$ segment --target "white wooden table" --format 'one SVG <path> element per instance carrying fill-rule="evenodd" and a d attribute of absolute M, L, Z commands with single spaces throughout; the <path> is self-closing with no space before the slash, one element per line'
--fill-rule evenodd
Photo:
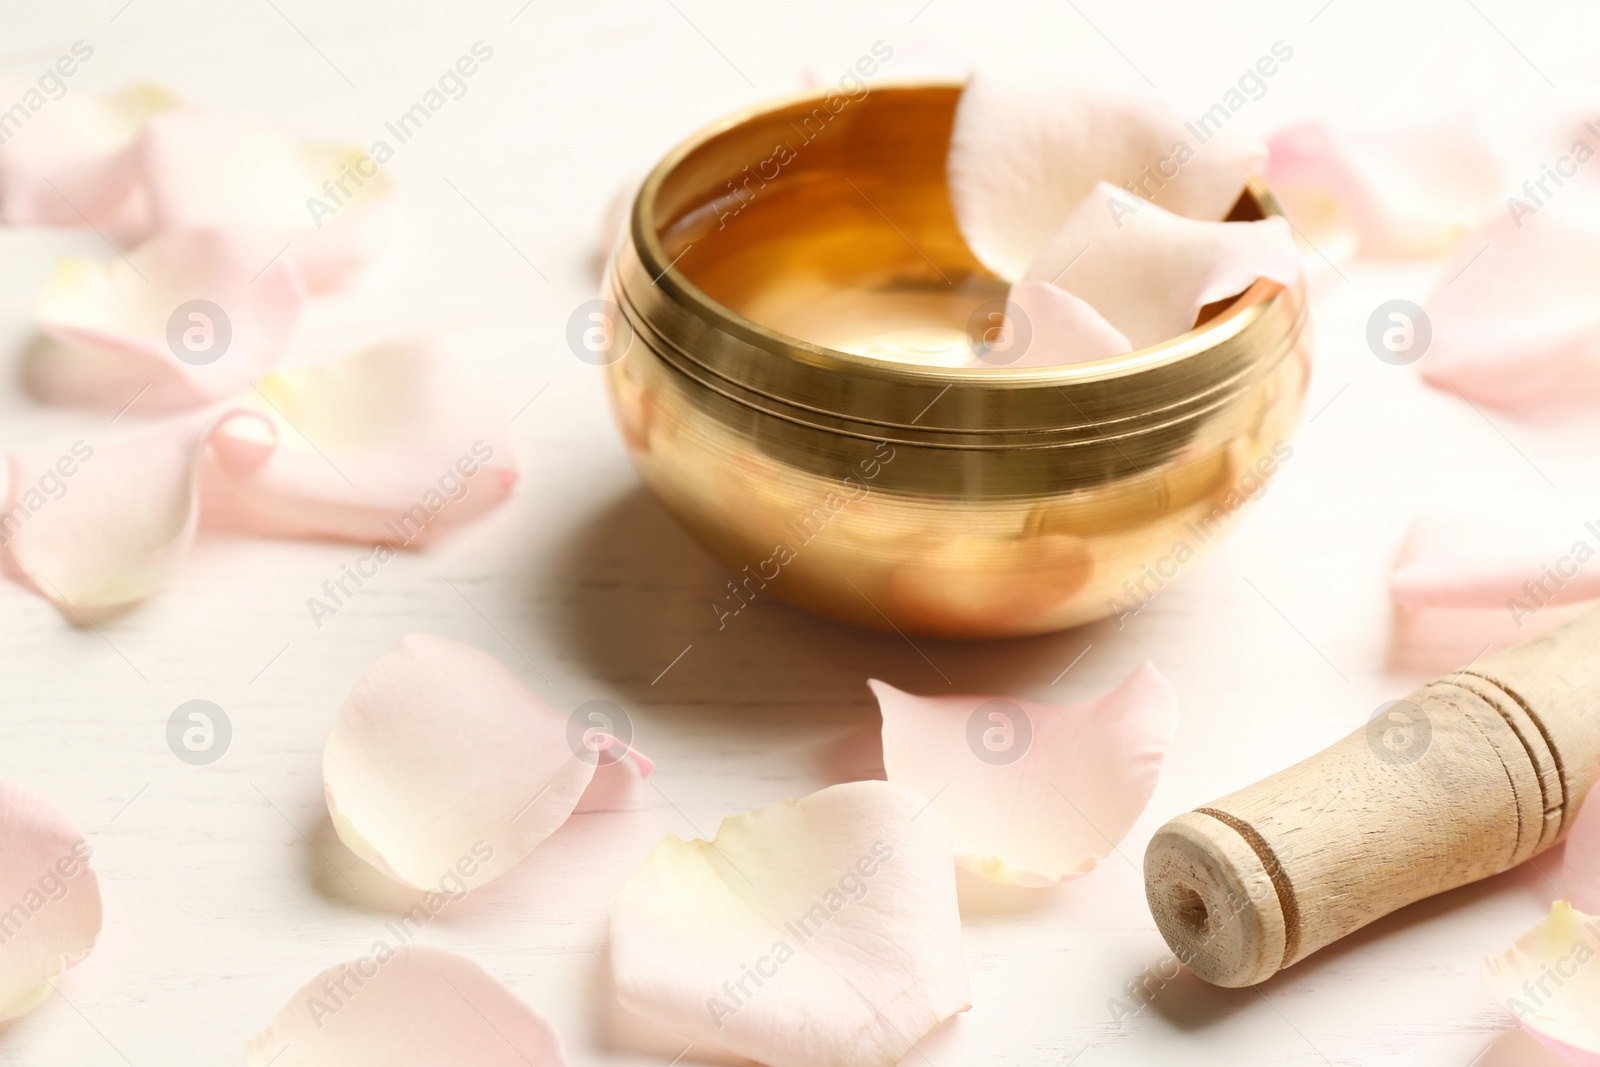
<path fill-rule="evenodd" d="M 616 4 L 362 2 L 149 0 L 6 4 L 0 74 L 30 79 L 80 38 L 95 47 L 72 92 L 158 79 L 192 100 L 322 137 L 369 143 L 480 38 L 495 56 L 392 162 L 406 210 L 395 253 L 361 309 L 318 316 L 324 337 L 435 326 L 506 385 L 516 436 L 524 478 L 511 504 L 432 549 L 395 560 L 319 631 L 304 603 L 361 548 L 204 535 L 174 586 L 98 631 L 73 628 L 37 596 L 0 582 L 0 775 L 50 794 L 89 832 L 107 908 L 99 947 L 42 1008 L 0 1030 L 0 1063 L 87 1066 L 239 1062 L 241 1046 L 318 969 L 362 954 L 408 897 L 340 846 L 325 816 L 318 762 L 331 715 L 361 670 L 407 630 L 426 629 L 489 649 L 557 708 L 605 697 L 627 708 L 660 773 L 650 811 L 582 817 L 522 866 L 430 924 L 424 939 L 474 957 L 558 1026 L 575 1064 L 666 1064 L 683 1043 L 616 1018 L 605 974 L 605 901 L 662 833 L 712 833 L 720 817 L 873 771 L 852 745 L 877 724 L 868 675 L 917 692 L 943 686 L 922 655 L 898 637 L 857 633 L 766 601 L 718 633 L 711 605 L 726 579 L 638 488 L 605 408 L 598 373 L 566 351 L 565 319 L 596 285 L 596 222 L 614 188 L 701 122 L 811 78 L 831 80 L 877 39 L 896 49 L 885 77 L 959 74 L 970 62 L 1071 70 L 1121 86 L 1152 85 L 1197 115 L 1279 38 L 1296 54 L 1234 121 L 1259 132 L 1314 109 L 1373 124 L 1470 107 L 1512 124 L 1600 94 L 1591 52 L 1600 16 L 1578 5 L 1475 0 L 1111 4 L 947 0 L 773 5 L 705 0 L 632 0 Z M 1055 891 L 1022 893 L 962 885 L 975 1008 L 928 1050 L 934 1064 L 1468 1064 L 1511 1024 L 1480 985 L 1478 964 L 1545 913 L 1560 855 L 1392 916 L 1253 991 L 1220 991 L 1184 975 L 1159 987 L 1136 1017 L 1116 1022 L 1108 1002 L 1167 954 L 1146 910 L 1137 863 L 1159 822 L 1324 746 L 1424 676 L 1391 664 L 1384 575 L 1410 515 L 1474 484 L 1514 501 L 1563 502 L 1599 515 L 1594 440 L 1477 412 L 1372 357 L 1362 338 L 1368 313 L 1386 298 L 1425 296 L 1440 267 L 1348 265 L 1317 280 L 1318 369 L 1294 456 L 1232 538 L 1132 622 L 1001 644 L 917 643 L 959 689 L 1067 699 L 1105 690 L 1148 657 L 1179 687 L 1183 721 L 1147 815 L 1098 872 Z M 0 444 L 106 433 L 105 416 L 40 408 L 14 384 L 35 293 L 56 256 L 106 254 L 92 233 L 0 231 Z M 191 768 L 167 751 L 164 725 L 176 705 L 199 697 L 220 703 L 234 722 L 232 749 L 215 765 Z M 1528 1042 L 1513 1040 L 1479 1063 L 1537 1062 Z"/>

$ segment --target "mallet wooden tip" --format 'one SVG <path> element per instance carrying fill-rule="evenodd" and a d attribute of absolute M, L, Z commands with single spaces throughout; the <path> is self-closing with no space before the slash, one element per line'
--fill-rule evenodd
<path fill-rule="evenodd" d="M 1262 981 L 1282 966 L 1288 929 L 1269 866 L 1242 833 L 1212 815 L 1197 811 L 1181 815 L 1165 824 L 1152 839 L 1145 856 L 1146 895 L 1159 929 L 1178 960 L 1208 982 L 1225 987 L 1244 987 Z"/>

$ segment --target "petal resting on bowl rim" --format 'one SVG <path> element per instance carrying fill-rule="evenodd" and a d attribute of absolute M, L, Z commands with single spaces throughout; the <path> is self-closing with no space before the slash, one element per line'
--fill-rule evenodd
<path fill-rule="evenodd" d="M 951 197 L 960 229 L 975 254 L 989 269 L 1010 282 L 1019 279 L 1078 205 L 1093 194 L 1097 183 L 1145 182 L 1154 202 L 1175 213 L 1195 219 L 1222 220 L 1266 158 L 1266 148 L 1219 132 L 1198 149 L 1183 120 L 1149 96 L 1070 87 L 1024 88 L 982 73 L 974 75 L 964 90 L 957 109 L 947 165 Z M 1164 167 L 1175 175 L 1167 180 L 1150 180 L 1147 175 Z"/>
<path fill-rule="evenodd" d="M 1083 299 L 1137 350 L 1167 341 L 1192 329 L 1202 307 L 1242 293 L 1261 276 L 1288 287 L 1300 277 L 1301 257 L 1285 220 L 1275 217 L 1253 222 L 1201 221 L 1177 215 L 1103 182 L 1073 211 L 1025 273 L 1022 282 L 1048 282 Z"/>

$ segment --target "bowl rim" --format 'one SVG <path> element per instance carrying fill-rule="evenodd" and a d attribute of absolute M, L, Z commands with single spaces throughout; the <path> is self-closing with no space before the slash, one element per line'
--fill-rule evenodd
<path fill-rule="evenodd" d="M 654 208 L 662 185 L 689 156 L 720 135 L 769 114 L 809 102 L 821 102 L 834 90 L 823 86 L 764 99 L 707 124 L 674 145 L 655 165 L 640 185 L 629 212 L 629 230 L 634 249 L 653 284 L 672 294 L 678 303 L 714 329 L 735 333 L 768 353 L 847 373 L 907 379 L 931 385 L 982 385 L 1003 388 L 1103 381 L 1177 363 L 1211 350 L 1243 332 L 1266 311 L 1266 305 L 1286 287 L 1260 277 L 1220 314 L 1190 331 L 1151 346 L 1097 360 L 1042 367 L 953 367 L 883 360 L 809 342 L 752 320 L 706 294 L 667 257 L 658 235 Z M 870 93 L 963 89 L 966 81 L 947 79 L 893 79 L 872 87 Z M 1286 217 L 1278 201 L 1259 177 L 1251 176 L 1244 185 L 1267 217 Z"/>

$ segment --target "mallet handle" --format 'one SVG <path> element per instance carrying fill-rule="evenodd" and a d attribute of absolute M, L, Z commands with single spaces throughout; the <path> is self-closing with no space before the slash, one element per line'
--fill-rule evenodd
<path fill-rule="evenodd" d="M 1285 770 L 1168 822 L 1154 836 L 1145 856 L 1146 894 L 1156 923 L 1177 957 L 1208 982 L 1233 988 L 1257 983 L 1337 939 L 1411 902 L 1506 870 L 1553 846 L 1566 832 L 1600 768 L 1600 615 L 1600 608 L 1557 630 L 1426 685 L 1329 748 Z"/>

